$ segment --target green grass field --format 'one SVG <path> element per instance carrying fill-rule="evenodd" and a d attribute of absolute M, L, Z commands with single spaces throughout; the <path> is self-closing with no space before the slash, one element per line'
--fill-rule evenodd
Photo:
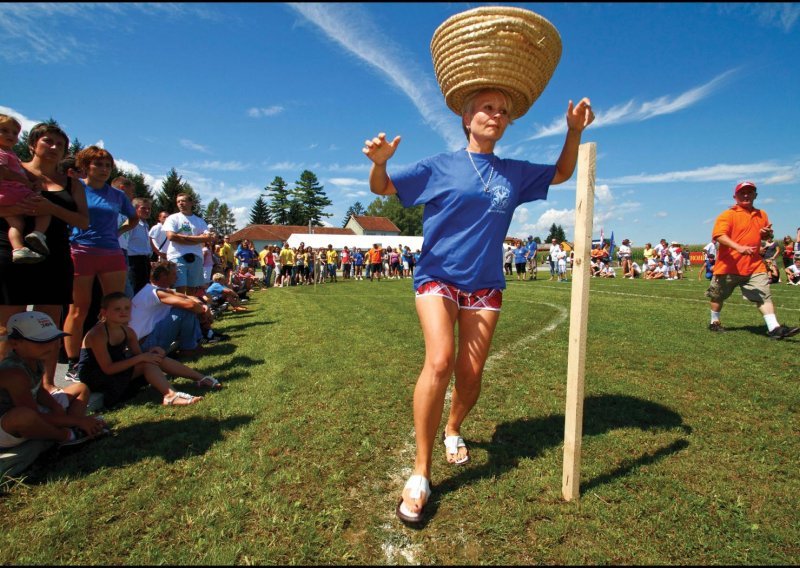
<path fill-rule="evenodd" d="M 126 407 L 106 414 L 116 435 L 40 461 L 23 479 L 7 484 L 0 503 L 0 563 L 16 564 L 800 564 L 800 421 L 799 339 L 769 340 L 761 314 L 739 297 L 731 298 L 722 315 L 729 334 L 708 332 L 709 310 L 695 268 L 686 281 L 591 280 L 590 311 L 580 501 L 568 503 L 560 497 L 570 283 L 509 280 L 480 400 L 462 432 L 471 449 L 472 463 L 463 469 L 446 465 L 443 446 L 435 450 L 430 520 L 422 530 L 407 529 L 393 516 L 398 497 L 413 462 L 412 392 L 424 355 L 410 281 L 355 282 L 254 292 L 250 312 L 226 316 L 218 327 L 233 339 L 212 347 L 194 365 L 226 382 L 226 388 L 189 408 L 164 408 L 155 392 L 146 391 Z M 781 324 L 800 324 L 800 288 L 774 285 L 773 294 Z M 178 381 L 182 389 L 197 394 L 191 383 Z"/>

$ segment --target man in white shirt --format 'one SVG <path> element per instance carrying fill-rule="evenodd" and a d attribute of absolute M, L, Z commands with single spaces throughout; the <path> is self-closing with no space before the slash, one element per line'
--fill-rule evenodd
<path fill-rule="evenodd" d="M 158 213 L 158 222 L 150 228 L 149 234 L 150 238 L 153 243 L 158 255 L 157 260 L 167 260 L 166 252 L 169 241 L 163 229 L 163 223 L 165 222 L 169 215 L 165 210 Z"/>
<path fill-rule="evenodd" d="M 177 341 L 179 350 L 185 354 L 194 352 L 198 349 L 202 333 L 198 317 L 208 313 L 208 307 L 199 298 L 178 293 L 172 289 L 177 279 L 176 264 L 169 262 L 158 262 L 153 270 L 150 283 L 144 286 L 134 297 L 132 302 L 130 326 L 136 333 L 143 351 L 147 351 L 156 345 L 167 351 L 172 343 Z"/>
<path fill-rule="evenodd" d="M 788 266 L 785 270 L 787 277 L 787 284 L 792 285 L 800 285 L 800 257 L 795 256 L 793 264 Z"/>
<path fill-rule="evenodd" d="M 177 265 L 177 275 L 176 288 L 178 292 L 192 295 L 204 285 L 203 268 L 203 243 L 211 238 L 206 221 L 192 213 L 193 201 L 192 196 L 184 192 L 177 195 L 176 201 L 179 211 L 169 216 L 164 223 L 164 227 L 169 243 L 167 250 L 167 259 Z"/>

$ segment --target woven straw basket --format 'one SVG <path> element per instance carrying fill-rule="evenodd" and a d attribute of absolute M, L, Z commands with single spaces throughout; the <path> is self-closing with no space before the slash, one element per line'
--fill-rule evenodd
<path fill-rule="evenodd" d="M 474 91 L 490 87 L 499 88 L 508 93 L 512 101 L 511 118 L 516 119 L 525 114 L 541 94 L 549 81 L 560 59 L 562 48 L 560 36 L 554 26 L 542 16 L 522 8 L 494 6 L 486 6 L 469 10 L 450 17 L 436 29 L 431 42 L 431 51 L 435 73 L 447 105 L 457 114 L 461 115 L 464 100 Z"/>

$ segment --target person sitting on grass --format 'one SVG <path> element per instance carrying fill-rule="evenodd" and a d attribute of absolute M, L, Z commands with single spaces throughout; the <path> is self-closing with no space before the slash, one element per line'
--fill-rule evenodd
<path fill-rule="evenodd" d="M 240 305 L 240 299 L 238 294 L 232 289 L 224 285 L 225 279 L 225 275 L 218 273 L 212 276 L 213 283 L 206 289 L 206 294 L 215 300 L 219 303 L 228 302 L 232 311 L 239 312 L 248 310 L 248 308 Z"/>
<path fill-rule="evenodd" d="M 199 317 L 209 318 L 209 307 L 199 298 L 176 292 L 173 288 L 177 280 L 176 264 L 168 260 L 156 264 L 151 274 L 151 282 L 142 288 L 132 299 L 132 314 L 130 325 L 139 339 L 142 349 L 146 351 L 156 346 L 168 351 L 173 342 L 178 342 L 178 347 L 182 354 L 189 355 L 196 354 L 200 350 L 199 342 L 202 336 Z"/>
<path fill-rule="evenodd" d="M 662 259 L 657 260 L 657 266 L 645 276 L 645 279 L 668 279 L 669 270 Z"/>
<path fill-rule="evenodd" d="M 192 379 L 197 387 L 221 388 L 221 384 L 212 376 L 207 376 L 167 357 L 165 350 L 157 346 L 149 348 L 147 352 L 142 352 L 136 333 L 129 325 L 131 318 L 131 301 L 122 293 L 111 293 L 102 298 L 98 323 L 84 336 L 78 368 L 78 377 L 94 392 L 104 393 L 104 406 L 111 407 L 132 397 L 143 387 L 149 384 L 162 394 L 162 405 L 191 405 L 203 399 L 174 390 L 164 374 Z"/>
<path fill-rule="evenodd" d="M 787 285 L 800 285 L 800 256 L 795 256 L 794 263 L 785 269 L 785 272 L 787 276 Z"/>
<path fill-rule="evenodd" d="M 247 300 L 247 295 L 252 289 L 257 279 L 247 268 L 239 267 L 239 269 L 231 272 L 229 283 L 229 287 L 236 292 L 240 299 Z M 297 258 L 298 254 L 294 256 Z"/>
<path fill-rule="evenodd" d="M 106 423 L 102 418 L 85 416 L 90 394 L 88 386 L 77 383 L 51 393 L 42 386 L 45 362 L 52 351 L 58 351 L 64 332 L 60 331 L 48 315 L 41 312 L 32 311 L 17 313 L 10 317 L 7 326 L 10 351 L 0 364 L 0 447 L 15 447 L 30 439 L 56 440 L 62 446 L 76 445 L 108 432 Z"/>

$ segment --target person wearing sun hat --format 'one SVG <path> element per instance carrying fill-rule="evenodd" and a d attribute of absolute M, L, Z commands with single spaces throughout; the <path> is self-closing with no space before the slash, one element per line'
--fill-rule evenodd
<path fill-rule="evenodd" d="M 778 323 L 771 297 L 769 282 L 764 260 L 760 253 L 761 240 L 772 235 L 772 226 L 765 212 L 754 207 L 753 203 L 757 196 L 757 186 L 751 181 L 741 181 L 734 189 L 735 205 L 717 216 L 712 232 L 712 238 L 718 242 L 718 250 L 711 283 L 705 295 L 710 299 L 711 319 L 709 330 L 722 333 L 726 329 L 721 325 L 720 314 L 724 302 L 738 286 L 746 299 L 756 304 L 766 323 L 769 337 L 778 340 L 790 337 L 800 332 L 800 327 L 786 327 Z"/>
<path fill-rule="evenodd" d="M 82 443 L 107 431 L 103 418 L 87 417 L 86 413 L 90 392 L 87 386 L 79 383 L 56 391 L 52 394 L 42 387 L 44 363 L 51 351 L 59 349 L 59 339 L 67 335 L 57 327 L 49 316 L 42 312 L 31 311 L 14 314 L 9 319 L 7 326 L 10 351 L 0 364 L 0 447 L 15 447 L 30 439 L 41 439 L 58 441 L 63 446 Z"/>
<path fill-rule="evenodd" d="M 405 207 L 425 204 L 423 219 L 424 247 L 414 275 L 415 303 L 425 342 L 424 364 L 415 386 L 413 406 L 417 458 L 396 509 L 396 516 L 405 523 L 418 526 L 425 521 L 425 506 L 429 499 L 433 449 L 451 376 L 455 373 L 449 416 L 441 436 L 447 463 L 459 467 L 471 459 L 461 432 L 462 424 L 477 401 L 481 387 L 482 374 L 499 316 L 505 282 L 503 271 L 503 242 L 518 204 L 546 198 L 549 186 L 569 180 L 575 168 L 582 132 L 595 119 L 588 97 L 567 105 L 565 143 L 556 165 L 544 165 L 498 157 L 493 151 L 511 122 L 526 113 L 551 77 L 561 53 L 560 37 L 551 23 L 534 13 L 520 8 L 485 6 L 452 16 L 435 31 L 431 45 L 434 68 L 446 103 L 459 117 L 468 143 L 458 151 L 439 154 L 387 174 L 387 163 L 399 148 L 400 136 L 388 140 L 384 132 L 366 142 L 362 151 L 372 162 L 369 178 L 371 192 L 380 195 L 397 195 Z"/>

